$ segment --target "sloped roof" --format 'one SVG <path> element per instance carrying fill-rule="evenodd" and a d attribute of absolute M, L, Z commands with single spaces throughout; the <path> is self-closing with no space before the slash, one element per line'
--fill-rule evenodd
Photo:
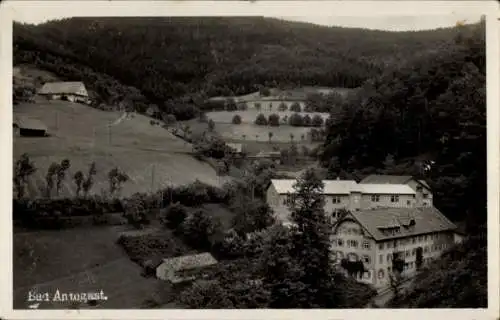
<path fill-rule="evenodd" d="M 355 181 L 351 180 L 323 180 L 324 186 L 323 194 L 348 194 L 352 192 L 359 192 L 361 191 L 358 185 Z M 294 189 L 293 187 L 297 180 L 293 179 L 272 179 L 271 182 L 277 192 L 280 194 L 294 193 Z"/>
<path fill-rule="evenodd" d="M 22 129 L 43 130 L 46 131 L 48 130 L 46 125 L 44 123 L 37 119 L 31 118 L 24 116 L 14 116 L 14 124 L 18 126 L 21 130 Z"/>
<path fill-rule="evenodd" d="M 49 83 L 45 83 L 38 93 L 41 94 L 75 94 L 84 96 L 88 96 L 85 86 L 82 82 L 51 82 Z"/>
<path fill-rule="evenodd" d="M 177 271 L 186 270 L 213 265 L 217 263 L 217 260 L 209 253 L 203 253 L 199 254 L 189 255 L 175 257 L 166 259 L 164 259 L 162 265 L 167 265 L 168 268 Z"/>
<path fill-rule="evenodd" d="M 363 194 L 409 194 L 411 195 L 416 193 L 412 188 L 405 184 L 376 184 L 372 183 L 370 184 L 366 184 L 360 183 L 359 185 Z"/>
<path fill-rule="evenodd" d="M 421 208 L 384 208 L 369 210 L 352 211 L 347 217 L 351 216 L 360 223 L 363 228 L 378 241 L 430 233 L 435 232 L 451 230 L 455 230 L 456 226 L 449 220 L 435 207 L 425 207 Z M 401 225 L 400 232 L 394 235 L 388 235 L 383 233 L 380 229 L 394 227 Z M 415 222 L 413 227 L 407 228 L 403 225 L 407 225 L 412 218 Z"/>
<path fill-rule="evenodd" d="M 409 175 L 379 175 L 373 174 L 375 175 L 370 175 L 364 178 L 360 183 L 365 184 L 405 184 L 410 180 L 411 180 L 415 178 L 413 176 Z M 415 179 L 417 181 L 421 184 L 430 189 L 430 188 L 426 181 L 424 180 L 417 180 Z"/>

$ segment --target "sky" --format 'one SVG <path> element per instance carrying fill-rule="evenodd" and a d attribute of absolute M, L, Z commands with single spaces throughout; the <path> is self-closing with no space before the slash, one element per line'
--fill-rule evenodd
<path fill-rule="evenodd" d="M 410 15 L 406 14 L 402 15 L 369 15 L 365 11 L 364 16 L 349 16 L 345 14 L 345 10 L 330 10 L 337 15 L 326 15 L 325 11 L 311 10 L 307 14 L 295 16 L 295 12 L 308 12 L 302 8 L 285 7 L 278 8 L 258 9 L 254 11 L 261 16 L 265 13 L 271 11 L 269 14 L 264 14 L 264 16 L 296 21 L 307 22 L 322 25 L 373 29 L 393 31 L 424 30 L 455 26 L 458 20 L 468 23 L 474 23 L 480 21 L 480 14 L 473 10 L 469 13 L 466 9 L 458 13 L 416 14 Z M 106 11 L 113 12 L 108 15 L 116 15 L 119 10 L 103 10 L 110 8 L 95 9 L 88 5 L 78 9 L 58 5 L 67 1 L 56 1 L 54 5 L 44 6 L 39 4 L 36 9 L 24 4 L 31 1 L 18 1 L 13 11 L 13 20 L 28 23 L 40 23 L 49 20 L 70 17 L 74 15 L 87 15 L 102 14 Z M 161 14 L 162 7 L 158 7 L 158 11 L 153 5 L 146 6 L 142 5 L 143 13 L 129 5 L 130 12 L 126 12 L 126 8 L 120 8 L 124 15 L 154 15 Z M 201 8 L 192 8 L 195 15 L 216 15 L 216 11 L 209 9 L 214 7 Z M 184 11 L 177 10 L 188 16 L 189 10 L 184 9 Z M 247 10 L 244 15 L 254 15 Z M 223 4 L 217 7 L 224 9 Z M 288 16 L 283 16 L 284 10 Z"/>

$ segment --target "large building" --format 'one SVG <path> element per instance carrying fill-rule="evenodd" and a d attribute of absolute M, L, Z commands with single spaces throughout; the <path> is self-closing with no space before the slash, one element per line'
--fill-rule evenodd
<path fill-rule="evenodd" d="M 389 207 L 396 208 L 411 208 L 425 206 L 432 206 L 432 194 L 430 189 L 420 189 L 420 184 L 414 184 L 412 179 L 405 183 L 396 184 L 380 183 L 357 183 L 356 181 L 340 180 L 323 180 L 324 186 L 323 192 L 324 198 L 324 208 L 326 213 L 335 219 L 338 218 L 338 210 L 343 209 L 354 211 L 359 210 Z M 288 207 L 288 196 L 294 193 L 294 185 L 297 180 L 291 179 L 280 179 L 278 180 L 271 180 L 271 183 L 267 190 L 266 198 L 269 205 L 274 211 L 278 218 L 284 222 L 288 222 L 290 214 Z"/>
<path fill-rule="evenodd" d="M 332 241 L 332 259 L 337 266 L 342 265 L 342 260 L 352 262 L 361 261 L 365 270 L 357 275 L 359 281 L 372 284 L 376 287 L 385 287 L 389 285 L 391 276 L 395 273 L 393 262 L 399 259 L 402 266 L 402 276 L 409 276 L 416 271 L 419 265 L 423 265 L 440 256 L 442 252 L 461 240 L 456 231 L 456 226 L 434 207 L 422 207 L 420 208 L 384 208 L 368 210 L 352 211 L 336 222 L 333 232 Z"/>
<path fill-rule="evenodd" d="M 45 83 L 42 88 L 38 92 L 38 94 L 44 96 L 50 100 L 66 100 L 71 102 L 75 102 L 88 103 L 90 100 L 85 85 L 81 82 L 53 82 L 49 83 Z"/>
<path fill-rule="evenodd" d="M 367 177 L 359 183 L 355 181 L 335 180 L 323 180 L 324 209 L 327 215 L 332 215 L 334 223 L 332 242 L 332 262 L 342 270 L 355 275 L 358 280 L 379 287 L 389 286 L 391 276 L 395 272 L 393 263 L 397 260 L 402 269 L 402 276 L 410 275 L 417 270 L 417 266 L 423 265 L 441 254 L 445 250 L 462 239 L 462 235 L 458 233 L 455 225 L 433 206 L 431 189 L 425 181 L 416 179 L 411 176 L 389 176 L 373 175 Z M 294 186 L 296 180 L 272 180 L 267 192 L 267 201 L 280 221 L 285 225 L 290 223 L 290 212 L 288 208 L 289 196 L 294 193 Z M 346 209 L 347 213 L 340 216 L 338 209 Z"/>

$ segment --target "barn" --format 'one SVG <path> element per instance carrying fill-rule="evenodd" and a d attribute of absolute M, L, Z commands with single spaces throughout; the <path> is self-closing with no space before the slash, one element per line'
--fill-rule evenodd
<path fill-rule="evenodd" d="M 48 136 L 48 130 L 45 124 L 40 121 L 36 119 L 25 117 L 15 117 L 13 125 L 14 136 L 18 136 L 43 137 Z"/>
<path fill-rule="evenodd" d="M 48 83 L 45 83 L 42 87 L 38 92 L 38 94 L 45 97 L 50 100 L 66 100 L 71 102 L 75 102 L 88 103 L 90 100 L 85 85 L 81 82 L 52 82 Z"/>

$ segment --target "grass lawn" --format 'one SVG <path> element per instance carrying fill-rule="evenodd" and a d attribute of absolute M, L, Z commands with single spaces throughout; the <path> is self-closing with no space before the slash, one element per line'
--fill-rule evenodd
<path fill-rule="evenodd" d="M 28 291 L 34 288 L 39 292 L 49 292 L 53 293 L 58 289 L 62 292 L 84 292 L 102 289 L 109 300 L 100 302 L 100 308 L 139 308 L 147 298 L 153 298 L 159 291 L 166 290 L 164 282 L 152 278 L 148 279 L 141 276 L 141 268 L 131 261 L 116 241 L 123 227 L 94 227 L 55 231 L 44 231 L 14 234 L 13 262 L 14 272 L 14 308 L 27 308 L 26 298 Z M 69 308 L 69 303 L 43 302 L 39 308 Z M 166 297 L 164 291 L 161 296 Z"/>
<path fill-rule="evenodd" d="M 42 138 L 14 137 L 14 159 L 18 159 L 21 154 L 28 153 L 38 169 L 31 180 L 28 195 L 33 197 L 41 195 L 40 189 L 45 185 L 45 173 L 52 162 L 59 162 L 68 157 L 71 164 L 61 196 L 71 196 L 75 194 L 76 187 L 71 178 L 77 170 L 87 171 L 90 163 L 95 160 L 97 167 L 96 182 L 90 193 L 99 193 L 108 190 L 107 173 L 116 166 L 129 175 L 131 180 L 123 185 L 122 195 L 127 196 L 137 192 L 146 192 L 167 185 L 180 185 L 192 182 L 196 179 L 212 185 L 219 185 L 224 182 L 209 164 L 197 160 L 191 156 L 192 146 L 158 126 L 153 126 L 149 123 L 150 119 L 144 116 L 135 114 L 133 118 L 120 120 L 123 114 L 116 112 L 105 112 L 79 104 L 59 101 L 54 101 L 41 104 L 24 104 L 15 106 L 14 115 L 24 115 L 41 120 L 49 129 L 52 137 Z M 107 125 L 114 122 L 116 123 L 108 130 Z"/>

